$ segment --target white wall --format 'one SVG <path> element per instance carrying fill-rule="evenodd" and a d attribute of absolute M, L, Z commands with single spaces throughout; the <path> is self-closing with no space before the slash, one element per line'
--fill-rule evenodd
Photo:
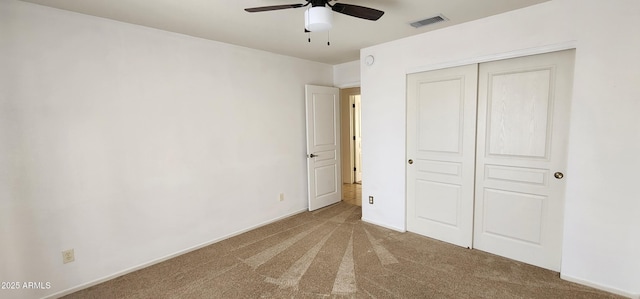
<path fill-rule="evenodd" d="M 360 87 L 360 64 L 359 60 L 354 61 L 336 65 L 333 66 L 333 82 L 335 87 L 341 88 Z"/>
<path fill-rule="evenodd" d="M 493 58 L 535 53 L 549 49 L 575 46 L 577 50 L 572 106 L 567 175 L 566 206 L 562 274 L 564 278 L 595 286 L 629 296 L 640 297 L 640 194 L 637 190 L 640 165 L 640 83 L 640 42 L 637 31 L 640 26 L 640 2 L 635 0 L 600 1 L 596 0 L 554 0 L 542 4 L 503 14 L 364 49 L 360 56 L 375 55 L 375 65 L 361 67 L 363 106 L 363 164 L 363 198 L 372 195 L 376 197 L 376 205 L 363 205 L 363 220 L 400 230 L 405 230 L 405 77 L 407 73 L 450 65 L 471 63 Z"/>
<path fill-rule="evenodd" d="M 0 0 L 0 281 L 19 281 L 51 282 L 52 288 L 47 290 L 0 291 L 1 298 L 29 298 L 45 296 L 110 276 L 306 209 L 307 205 L 305 141 L 304 84 L 333 85 L 333 66 L 78 14 L 11 0 Z M 75 248 L 76 262 L 62 265 L 61 250 Z M 283 202 L 277 200 L 281 191 L 286 195 Z"/>

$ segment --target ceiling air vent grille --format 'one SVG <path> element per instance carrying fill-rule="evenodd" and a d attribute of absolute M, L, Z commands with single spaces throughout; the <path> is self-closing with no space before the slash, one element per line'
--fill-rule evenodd
<path fill-rule="evenodd" d="M 418 21 L 409 24 L 413 27 L 417 28 L 437 23 L 445 21 L 448 21 L 448 19 L 442 15 L 438 15 L 436 16 Z"/>

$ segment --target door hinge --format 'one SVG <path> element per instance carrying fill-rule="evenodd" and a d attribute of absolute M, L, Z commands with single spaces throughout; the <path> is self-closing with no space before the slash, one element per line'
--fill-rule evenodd
<path fill-rule="evenodd" d="M 354 172 L 357 171 L 356 167 L 354 167 Z"/>
<path fill-rule="evenodd" d="M 355 104 L 352 104 L 352 108 L 355 108 Z"/>
<path fill-rule="evenodd" d="M 353 140 L 356 140 L 356 136 L 353 136 Z"/>

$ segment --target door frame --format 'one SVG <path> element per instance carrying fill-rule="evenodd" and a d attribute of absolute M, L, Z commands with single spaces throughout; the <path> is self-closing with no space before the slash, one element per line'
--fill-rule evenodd
<path fill-rule="evenodd" d="M 362 99 L 360 94 L 349 96 L 352 109 L 352 130 L 351 134 L 354 138 L 350 138 L 351 144 L 350 148 L 352 149 L 353 153 L 352 155 L 354 168 L 353 169 L 354 183 L 358 182 L 362 183 L 362 155 L 361 140 L 362 138 L 361 133 L 362 129 L 361 112 Z M 358 151 L 358 140 L 360 143 L 360 151 Z M 358 173 L 360 173 L 360 178 L 358 181 Z"/>
<path fill-rule="evenodd" d="M 354 133 L 353 104 L 351 100 L 351 96 L 360 95 L 361 91 L 360 87 L 353 87 L 351 88 L 340 89 L 341 107 L 341 151 L 342 165 L 341 169 L 342 173 L 342 183 L 346 183 L 351 184 L 355 182 L 355 174 L 353 170 L 355 166 L 354 155 L 354 146 L 355 144 L 352 137 Z"/>

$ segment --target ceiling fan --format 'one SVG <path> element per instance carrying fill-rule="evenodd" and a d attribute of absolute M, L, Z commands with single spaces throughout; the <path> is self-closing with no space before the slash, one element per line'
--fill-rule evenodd
<path fill-rule="evenodd" d="M 376 9 L 355 5 L 339 3 L 330 4 L 328 3 L 336 0 L 306 0 L 306 3 L 302 4 L 297 4 L 279 5 L 259 7 L 247 8 L 244 10 L 250 13 L 295 8 L 305 7 L 311 5 L 311 7 L 305 11 L 305 31 L 312 32 L 326 31 L 332 28 L 332 23 L 331 22 L 332 18 L 331 11 L 363 19 L 375 21 L 379 19 L 385 12 Z"/>

